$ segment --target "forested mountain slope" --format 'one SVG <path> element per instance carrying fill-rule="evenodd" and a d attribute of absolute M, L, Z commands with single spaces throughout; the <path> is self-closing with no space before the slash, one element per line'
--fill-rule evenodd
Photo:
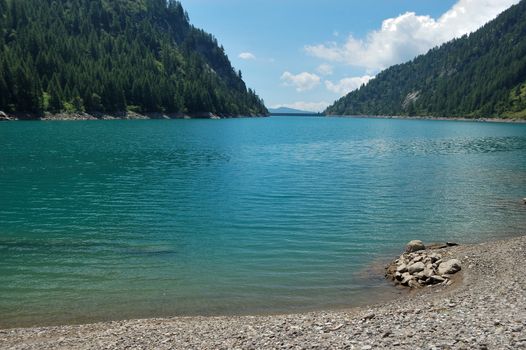
<path fill-rule="evenodd" d="M 193 113 L 207 112 L 231 114 L 264 114 L 268 112 L 256 93 L 245 86 L 240 73 L 234 70 L 224 51 L 213 36 L 192 26 L 179 2 L 171 0 L 0 0 L 0 110 L 8 112 L 56 113 L 64 111 L 75 112 L 113 112 L 131 110 L 136 112 Z"/>
<path fill-rule="evenodd" d="M 325 111 L 329 115 L 411 115 L 446 117 L 471 117 L 526 118 L 526 1 L 523 0 L 500 15 L 477 31 L 433 49 L 409 62 L 391 67 L 379 74 L 366 85 L 337 101 Z"/>

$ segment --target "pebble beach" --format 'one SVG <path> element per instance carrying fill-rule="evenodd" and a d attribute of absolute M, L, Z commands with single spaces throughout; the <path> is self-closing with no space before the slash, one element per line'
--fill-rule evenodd
<path fill-rule="evenodd" d="M 0 349 L 363 349 L 526 349 L 526 270 L 523 262 L 526 257 L 526 236 L 506 240 L 443 248 L 435 251 L 445 257 L 461 261 L 463 270 L 456 274 L 449 285 L 443 284 L 419 288 L 390 302 L 345 310 L 313 312 L 309 313 L 265 316 L 191 317 L 118 321 L 92 324 L 0 330 Z"/>

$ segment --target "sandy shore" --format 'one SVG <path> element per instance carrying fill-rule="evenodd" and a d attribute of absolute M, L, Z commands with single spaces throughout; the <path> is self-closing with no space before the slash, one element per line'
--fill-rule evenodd
<path fill-rule="evenodd" d="M 0 330 L 0 349 L 275 349 L 504 349 L 526 349 L 526 236 L 502 241 L 446 248 L 440 251 L 445 256 L 462 260 L 463 270 L 455 276 L 454 283 L 450 286 L 427 287 L 402 298 L 387 303 L 339 311 L 270 316 L 219 317 L 198 317 L 123 321 L 74 326 Z"/>

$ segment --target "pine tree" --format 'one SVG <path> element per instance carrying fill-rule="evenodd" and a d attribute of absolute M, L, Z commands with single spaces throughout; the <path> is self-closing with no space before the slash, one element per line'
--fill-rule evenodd
<path fill-rule="evenodd" d="M 90 98 L 90 104 L 87 110 L 91 112 L 101 112 L 105 109 L 104 108 L 102 104 L 102 99 L 98 94 L 94 93 L 93 93 Z"/>
<path fill-rule="evenodd" d="M 49 110 L 54 113 L 62 112 L 63 107 L 63 99 L 62 90 L 60 84 L 58 80 L 57 75 L 54 75 L 48 87 L 48 93 L 50 97 L 49 100 Z"/>
<path fill-rule="evenodd" d="M 81 97 L 77 94 L 73 99 L 72 102 L 75 112 L 84 112 L 85 110 L 84 103 Z"/>
<path fill-rule="evenodd" d="M 7 84 L 4 79 L 2 71 L 0 71 L 0 111 L 7 111 L 9 110 L 8 106 L 9 100 L 9 92 Z"/>
<path fill-rule="evenodd" d="M 19 66 L 16 72 L 15 78 L 16 106 L 17 111 L 26 112 L 31 112 L 40 113 L 42 109 L 41 98 L 42 92 L 38 90 L 38 84 L 35 80 L 39 78 L 31 75 L 26 67 Z"/>

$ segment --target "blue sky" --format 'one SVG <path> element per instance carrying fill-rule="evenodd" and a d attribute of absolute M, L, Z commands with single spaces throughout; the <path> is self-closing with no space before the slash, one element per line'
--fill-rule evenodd
<path fill-rule="evenodd" d="M 187 10 L 192 24 L 213 34 L 224 47 L 234 67 L 242 71 L 245 82 L 263 98 L 268 107 L 284 106 L 317 111 L 324 109 L 330 103 L 366 82 L 388 66 L 406 61 L 444 42 L 475 30 L 519 0 L 323 0 L 181 0 L 183 7 Z"/>

